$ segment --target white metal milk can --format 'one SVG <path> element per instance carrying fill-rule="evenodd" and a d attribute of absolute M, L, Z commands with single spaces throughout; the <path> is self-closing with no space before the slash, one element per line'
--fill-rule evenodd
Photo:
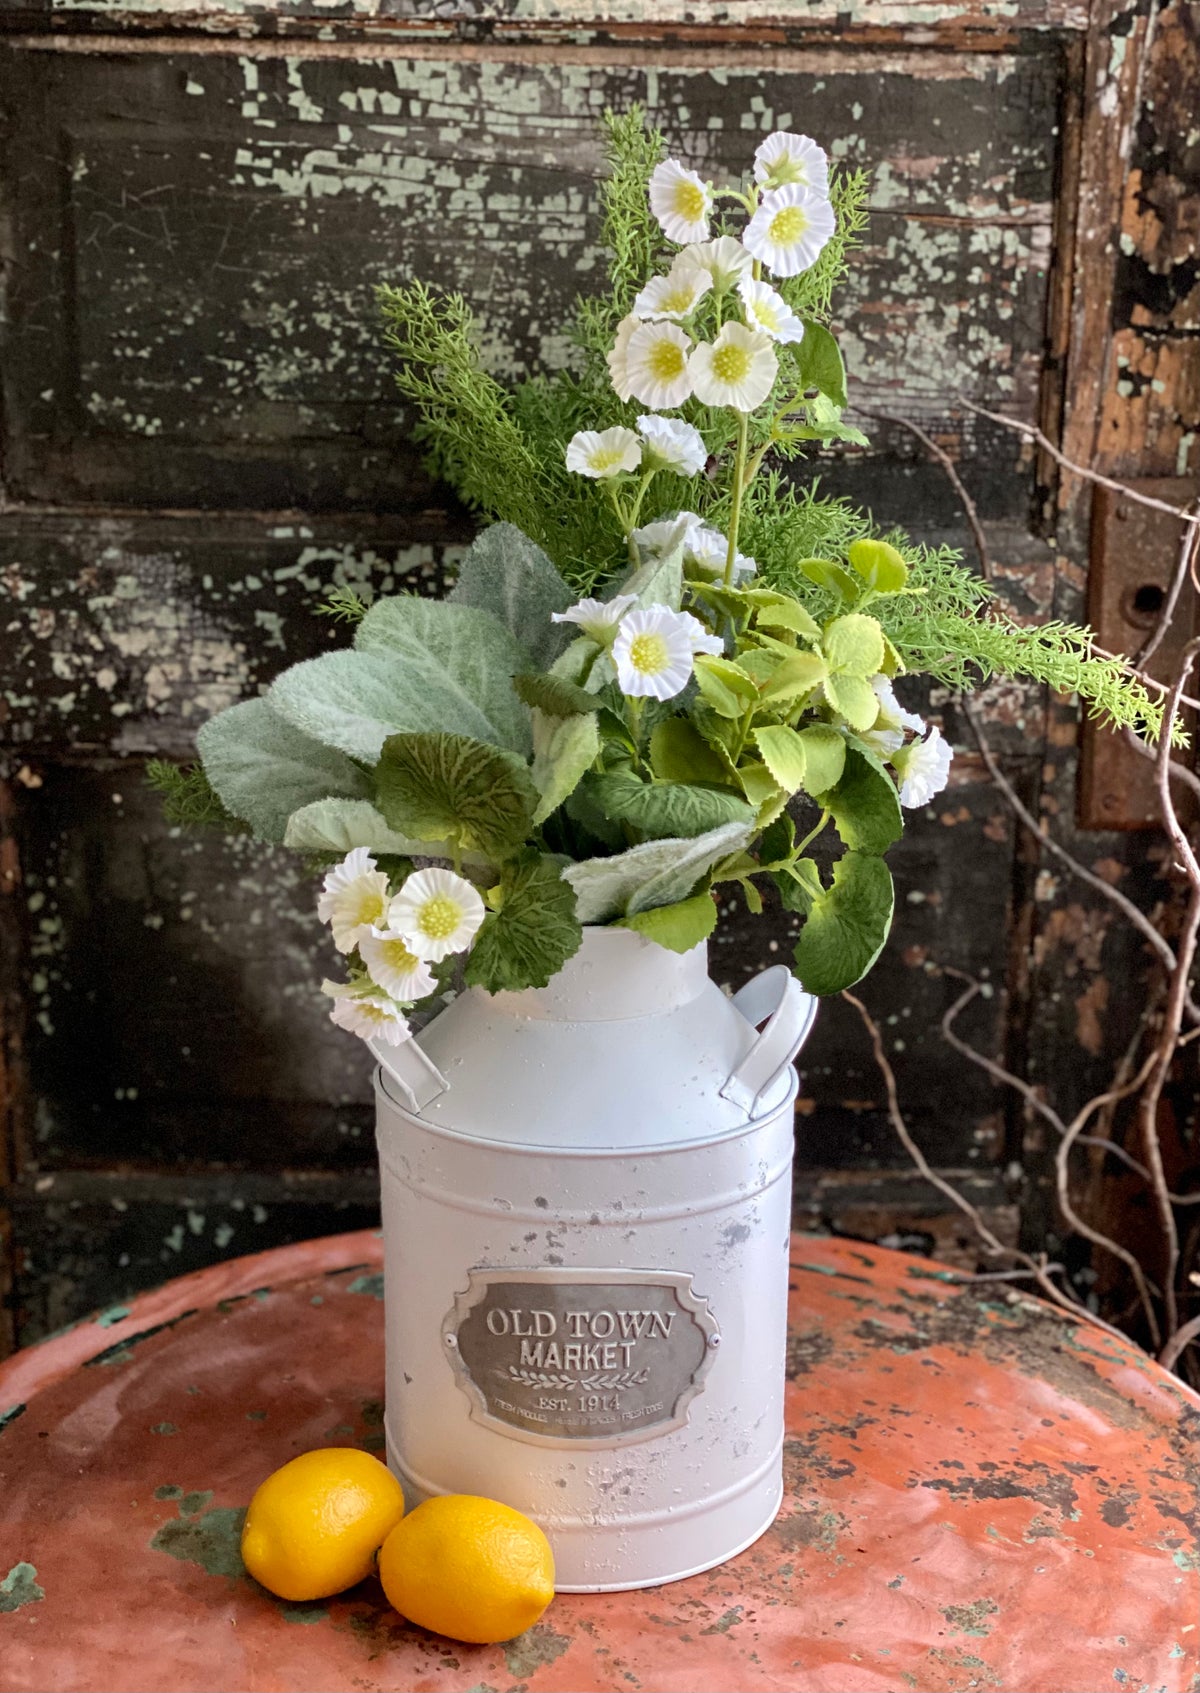
<path fill-rule="evenodd" d="M 714 1566 L 753 1542 L 773 1521 L 782 1497 L 783 1400 L 795 1073 L 791 1065 L 817 1007 L 783 965 L 767 970 L 730 999 L 708 978 L 705 946 L 676 955 L 626 929 L 590 928 L 579 951 L 545 989 L 492 995 L 469 989 L 402 1048 L 375 1047 L 385 1250 L 387 1456 L 411 1503 L 445 1492 L 489 1495 L 528 1513 L 551 1538 L 560 1591 L 596 1591 L 655 1585 Z"/>

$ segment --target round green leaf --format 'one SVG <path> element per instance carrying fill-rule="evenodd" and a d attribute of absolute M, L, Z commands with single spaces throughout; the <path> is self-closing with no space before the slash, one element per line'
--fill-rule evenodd
<path fill-rule="evenodd" d="M 527 767 L 515 755 L 458 734 L 401 734 L 388 737 L 376 771 L 376 801 L 390 827 L 419 840 L 456 839 L 465 847 L 476 847 L 496 860 L 504 857 L 528 836 L 539 797 Z"/>
<path fill-rule="evenodd" d="M 872 966 L 886 941 L 893 914 L 894 894 L 891 876 L 884 859 L 849 851 L 834 864 L 832 888 L 822 891 L 813 901 L 795 950 L 796 972 L 806 991 L 820 995 L 834 994 L 860 980 Z"/>
<path fill-rule="evenodd" d="M 896 548 L 881 540 L 860 539 L 849 546 L 847 553 L 849 563 L 870 589 L 880 593 L 897 593 L 903 590 L 909 574 L 907 565 Z"/>
<path fill-rule="evenodd" d="M 820 803 L 831 813 L 839 835 L 847 847 L 869 854 L 881 855 L 902 836 L 903 826 L 899 798 L 895 785 L 879 762 L 860 749 L 849 747 L 846 752 L 844 773 L 834 788 L 820 796 Z"/>
<path fill-rule="evenodd" d="M 499 908 L 489 913 L 481 926 L 465 965 L 466 984 L 481 987 L 491 993 L 545 986 L 582 943 L 582 929 L 575 910 L 576 898 L 573 888 L 563 879 L 561 863 L 530 848 L 506 865 L 500 883 Z"/>
<path fill-rule="evenodd" d="M 636 914 L 623 920 L 618 926 L 633 930 L 663 947 L 678 953 L 686 953 L 708 938 L 716 926 L 718 908 L 710 893 L 704 892 L 689 899 Z"/>

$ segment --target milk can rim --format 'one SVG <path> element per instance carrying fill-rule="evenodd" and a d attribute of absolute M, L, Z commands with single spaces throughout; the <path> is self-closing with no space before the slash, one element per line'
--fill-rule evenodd
<path fill-rule="evenodd" d="M 663 1142 L 618 1146 L 579 1146 L 500 1139 L 451 1127 L 414 1114 L 396 1100 L 387 1085 L 387 1078 L 382 1066 L 377 1064 L 374 1077 L 376 1095 L 408 1122 L 432 1135 L 466 1145 L 503 1149 L 514 1154 L 542 1157 L 550 1156 L 593 1161 L 600 1158 L 613 1159 L 691 1152 L 708 1147 L 717 1147 L 757 1132 L 793 1102 L 799 1090 L 799 1077 L 793 1065 L 787 1066 L 778 1079 L 786 1084 L 777 1100 L 761 1113 L 719 1133 Z"/>

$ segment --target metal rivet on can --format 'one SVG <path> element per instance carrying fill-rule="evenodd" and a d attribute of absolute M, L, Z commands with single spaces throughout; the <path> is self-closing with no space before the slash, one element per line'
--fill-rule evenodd
<path fill-rule="evenodd" d="M 451 1333 L 448 1333 L 444 1335 L 444 1343 L 448 1348 L 457 1349 L 458 1343 L 457 1336 Z"/>
<path fill-rule="evenodd" d="M 721 1337 L 718 1333 L 714 1333 L 709 1336 L 708 1344 L 710 1348 L 715 1348 L 719 1346 Z"/>

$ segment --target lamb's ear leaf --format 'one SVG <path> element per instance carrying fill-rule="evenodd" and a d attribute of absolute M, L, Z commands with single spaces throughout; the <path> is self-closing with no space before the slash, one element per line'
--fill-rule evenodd
<path fill-rule="evenodd" d="M 398 734 L 385 741 L 376 774 L 376 803 L 390 827 L 419 841 L 456 841 L 461 849 L 477 850 L 496 862 L 508 856 L 528 836 L 539 797 L 526 764 L 512 754 L 459 734 Z"/>
<path fill-rule="evenodd" d="M 283 839 L 284 846 L 312 853 L 330 853 L 342 855 L 357 847 L 364 847 L 376 854 L 405 857 L 451 857 L 450 845 L 444 841 L 420 841 L 393 831 L 376 807 L 369 800 L 328 798 L 314 802 L 295 811 L 288 820 Z"/>
<path fill-rule="evenodd" d="M 585 860 L 567 866 L 562 875 L 575 891 L 578 917 L 582 923 L 597 923 L 680 901 L 692 894 L 698 882 L 721 861 L 744 848 L 755 833 L 753 824 L 727 823 L 700 836 L 688 839 L 653 840 L 609 857 Z"/>
<path fill-rule="evenodd" d="M 546 554 L 518 528 L 508 523 L 495 523 L 483 531 L 469 549 L 460 566 L 457 582 L 447 599 L 452 603 L 478 608 L 493 614 L 527 652 L 538 669 L 548 668 L 576 633 L 571 625 L 552 623 L 550 614 L 567 610 L 576 597 Z"/>
<path fill-rule="evenodd" d="M 308 736 L 278 715 L 263 698 L 238 703 L 208 720 L 200 729 L 196 745 L 209 783 L 229 812 L 249 825 L 263 841 L 283 842 L 289 818 L 300 808 L 331 796 L 352 799 L 365 798 L 370 792 L 370 779 L 349 757 Z"/>

